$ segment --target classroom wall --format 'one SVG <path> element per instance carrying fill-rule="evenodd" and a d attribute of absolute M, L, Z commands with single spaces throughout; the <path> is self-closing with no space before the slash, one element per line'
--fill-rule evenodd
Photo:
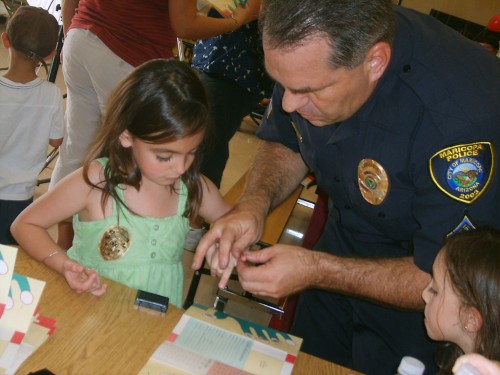
<path fill-rule="evenodd" d="M 423 13 L 429 14 L 431 9 L 435 9 L 464 19 L 470 21 L 483 25 L 487 24 L 491 17 L 497 14 L 500 14 L 500 0 L 403 0 L 401 5 L 405 7 L 415 9 Z"/>

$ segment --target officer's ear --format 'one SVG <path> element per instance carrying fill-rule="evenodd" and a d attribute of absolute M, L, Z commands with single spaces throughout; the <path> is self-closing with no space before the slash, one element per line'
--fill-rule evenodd
<path fill-rule="evenodd" d="M 371 47 L 368 52 L 365 58 L 365 64 L 367 68 L 369 73 L 370 81 L 374 82 L 378 81 L 386 69 L 389 64 L 390 59 L 392 54 L 391 47 L 387 42 L 378 42 Z"/>

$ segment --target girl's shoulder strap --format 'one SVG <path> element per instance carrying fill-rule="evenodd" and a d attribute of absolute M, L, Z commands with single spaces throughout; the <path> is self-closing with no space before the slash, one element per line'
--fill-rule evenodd
<path fill-rule="evenodd" d="M 186 184 L 181 180 L 180 179 L 179 188 L 179 196 L 177 214 L 181 216 L 184 212 L 186 208 L 187 201 L 188 195 L 188 190 Z"/>
<path fill-rule="evenodd" d="M 108 159 L 109 161 L 108 157 L 102 157 L 95 160 L 102 165 L 104 168 L 108 163 Z"/>

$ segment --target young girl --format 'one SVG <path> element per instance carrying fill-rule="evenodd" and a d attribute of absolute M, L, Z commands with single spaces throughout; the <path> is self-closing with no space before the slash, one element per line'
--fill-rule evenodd
<path fill-rule="evenodd" d="M 198 173 L 197 160 L 210 123 L 207 100 L 202 84 L 188 65 L 177 61 L 160 59 L 148 62 L 135 69 L 118 86 L 113 94 L 100 129 L 83 167 L 68 176 L 21 214 L 12 226 L 12 231 L 22 248 L 35 258 L 63 275 L 75 291 L 102 295 L 108 286 L 100 281 L 100 275 L 135 288 L 166 296 L 177 306 L 181 306 L 183 287 L 183 270 L 181 260 L 185 236 L 189 228 L 189 218 L 200 213 L 210 223 L 230 209 L 213 183 Z M 75 234 L 73 245 L 66 254 L 49 236 L 47 228 L 73 215 Z"/>
<path fill-rule="evenodd" d="M 436 258 L 433 267 L 433 276 L 429 286 L 421 293 L 425 302 L 425 323 L 429 337 L 436 340 L 447 341 L 439 358 L 440 374 L 450 374 L 455 361 L 461 354 L 478 353 L 491 360 L 500 360 L 500 231 L 492 228 L 483 228 L 460 233 L 450 236 Z"/>
<path fill-rule="evenodd" d="M 37 180 L 46 158 L 48 145 L 58 147 L 62 142 L 64 131 L 64 107 L 61 91 L 52 83 L 36 75 L 39 64 L 43 64 L 47 72 L 46 60 L 55 54 L 59 26 L 55 18 L 44 9 L 30 6 L 21 6 L 9 20 L 5 33 L 1 34 L 2 43 L 9 52 L 9 69 L 0 79 L 0 244 L 16 244 L 9 227 L 21 211 L 33 202 Z"/>

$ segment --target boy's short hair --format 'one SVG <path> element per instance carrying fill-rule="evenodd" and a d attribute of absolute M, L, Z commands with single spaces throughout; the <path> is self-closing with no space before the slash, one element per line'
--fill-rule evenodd
<path fill-rule="evenodd" d="M 11 47 L 33 59 L 39 60 L 48 56 L 56 47 L 58 37 L 59 27 L 57 20 L 49 12 L 42 8 L 30 6 L 20 6 L 9 20 L 6 27 L 6 31 Z"/>

